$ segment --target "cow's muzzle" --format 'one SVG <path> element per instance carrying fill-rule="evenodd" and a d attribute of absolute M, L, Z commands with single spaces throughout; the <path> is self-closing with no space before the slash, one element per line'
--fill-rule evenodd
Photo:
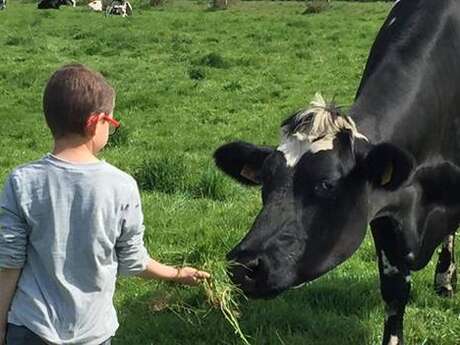
<path fill-rule="evenodd" d="M 230 262 L 229 273 L 232 282 L 240 288 L 247 297 L 252 298 L 271 298 L 278 294 L 277 292 L 272 290 L 267 284 L 268 271 L 267 262 L 263 256 L 238 255 L 238 257 L 232 256 L 230 252 L 227 257 Z"/>

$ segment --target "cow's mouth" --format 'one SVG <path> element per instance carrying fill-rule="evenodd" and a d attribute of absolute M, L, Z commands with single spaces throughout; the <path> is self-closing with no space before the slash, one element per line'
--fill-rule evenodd
<path fill-rule="evenodd" d="M 267 278 L 266 274 L 262 274 L 256 271 L 252 271 L 246 267 L 241 265 L 235 265 L 230 268 L 229 274 L 232 281 L 240 289 L 241 289 L 245 296 L 252 299 L 269 299 L 274 298 L 290 287 L 290 286 L 283 287 L 279 286 L 270 286 L 267 282 Z"/>
<path fill-rule="evenodd" d="M 241 288 L 245 296 L 252 299 L 272 299 L 276 297 L 286 290 L 287 289 L 271 289 L 263 288 L 259 287 L 249 288 L 241 286 Z"/>

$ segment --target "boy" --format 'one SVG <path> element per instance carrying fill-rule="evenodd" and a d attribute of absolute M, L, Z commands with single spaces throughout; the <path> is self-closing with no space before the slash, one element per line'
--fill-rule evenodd
<path fill-rule="evenodd" d="M 16 168 L 7 179 L 0 203 L 0 345 L 22 345 L 55 344 L 107 345 L 115 334 L 118 324 L 112 300 L 117 274 L 136 275 L 146 278 L 161 279 L 194 285 L 209 277 L 208 273 L 190 267 L 176 268 L 159 263 L 149 257 L 143 243 L 143 217 L 139 193 L 135 179 L 107 163 L 96 158 L 96 154 L 107 144 L 110 129 L 118 128 L 119 123 L 112 117 L 115 93 L 101 75 L 81 65 L 68 65 L 55 72 L 47 84 L 43 99 L 45 117 L 54 139 L 54 151 L 38 161 Z"/>

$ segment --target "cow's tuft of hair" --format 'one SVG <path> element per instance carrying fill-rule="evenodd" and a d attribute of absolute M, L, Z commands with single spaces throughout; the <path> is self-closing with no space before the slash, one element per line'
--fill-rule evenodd
<path fill-rule="evenodd" d="M 338 134 L 345 131 L 351 133 L 353 139 L 357 138 L 369 141 L 363 134 L 359 133 L 353 120 L 348 116 L 342 114 L 334 102 L 326 102 L 321 94 L 317 93 L 311 102 L 309 108 L 305 110 L 300 110 L 282 124 L 281 129 L 281 144 L 277 149 L 284 153 L 289 165 L 292 166 L 299 160 L 302 154 L 308 151 L 315 153 L 322 150 L 331 150 L 333 147 L 333 143 Z"/>
<path fill-rule="evenodd" d="M 350 117 L 343 114 L 333 101 L 329 102 L 325 101 L 321 94 L 316 93 L 314 98 L 310 103 L 310 108 L 297 112 L 291 119 L 289 124 L 282 127 L 282 132 L 284 136 L 291 135 L 306 139 L 312 143 L 327 137 L 334 137 L 343 130 L 349 130 L 355 138 L 359 138 L 367 140 L 365 136 L 359 133 L 354 122 Z"/>

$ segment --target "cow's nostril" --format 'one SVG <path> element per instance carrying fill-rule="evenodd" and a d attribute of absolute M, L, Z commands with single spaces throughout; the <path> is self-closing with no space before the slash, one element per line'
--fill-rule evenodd
<path fill-rule="evenodd" d="M 246 276 L 250 279 L 255 280 L 258 273 L 258 269 L 260 262 L 260 260 L 258 259 L 253 259 L 245 264 L 245 266 L 247 270 Z"/>

